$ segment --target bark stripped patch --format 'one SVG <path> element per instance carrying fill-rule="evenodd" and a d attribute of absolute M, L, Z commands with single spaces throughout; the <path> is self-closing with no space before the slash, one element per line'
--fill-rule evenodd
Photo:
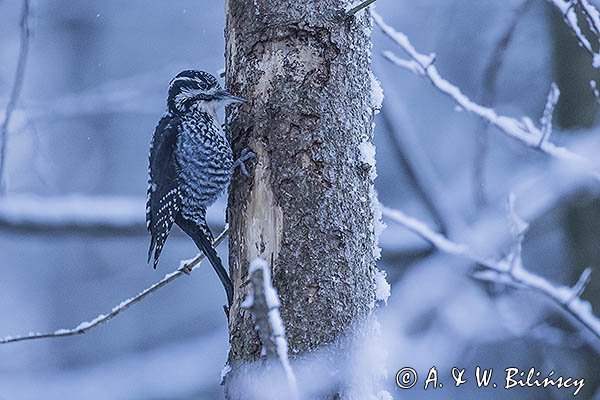
<path fill-rule="evenodd" d="M 273 91 L 272 89 L 279 84 L 290 85 L 289 77 L 293 77 L 293 84 L 300 86 L 308 86 L 314 88 L 321 88 L 329 81 L 331 61 L 337 57 L 339 50 L 331 40 L 330 32 L 324 28 L 310 26 L 303 22 L 291 24 L 269 28 L 263 33 L 260 40 L 252 48 L 248 58 L 256 63 L 256 70 L 261 72 L 257 82 L 254 82 L 254 98 L 267 100 Z"/>
<path fill-rule="evenodd" d="M 281 246 L 280 241 L 282 237 L 281 233 L 283 224 L 283 216 L 281 208 L 276 203 L 270 183 L 270 170 L 264 166 L 256 169 L 253 178 L 253 187 L 250 193 L 250 199 L 247 204 L 250 208 L 249 212 L 253 217 L 252 221 L 247 221 L 245 234 L 248 245 L 247 252 L 247 260 L 253 260 L 259 257 L 268 260 L 277 258 Z M 263 146 L 260 142 L 255 142 L 252 147 L 256 153 L 260 164 L 269 165 L 268 154 Z"/>

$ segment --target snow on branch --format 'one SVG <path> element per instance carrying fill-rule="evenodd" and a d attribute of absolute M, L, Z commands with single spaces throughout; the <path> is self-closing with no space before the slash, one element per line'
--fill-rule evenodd
<path fill-rule="evenodd" d="M 461 107 L 485 120 L 498 128 L 509 136 L 532 148 L 558 159 L 580 167 L 587 173 L 592 175 L 600 181 L 600 172 L 596 164 L 582 156 L 572 152 L 564 147 L 557 146 L 544 139 L 544 134 L 540 128 L 536 127 L 530 118 L 524 117 L 520 120 L 497 114 L 495 110 L 476 103 L 463 94 L 459 88 L 443 78 L 433 64 L 435 58 L 435 54 L 427 55 L 419 53 L 414 47 L 405 34 L 396 31 L 384 22 L 381 16 L 376 11 L 371 11 L 374 21 L 383 31 L 387 35 L 409 55 L 410 60 L 403 60 L 390 51 L 385 51 L 384 55 L 389 61 L 418 75 L 426 78 L 440 91 L 450 97 Z"/>
<path fill-rule="evenodd" d="M 600 68 L 600 12 L 587 0 L 548 0 L 562 15 L 565 22 L 574 33 L 579 43 L 592 57 L 592 64 L 594 68 Z M 581 30 L 581 23 L 578 16 L 578 11 L 584 17 L 589 29 L 589 31 L 594 40 L 594 44 L 592 44 Z"/>
<path fill-rule="evenodd" d="M 69 195 L 53 197 L 43 196 L 37 196 L 29 194 L 15 195 L 0 196 L 0 230 L 43 233 L 52 232 L 101 235 L 129 234 L 134 235 L 146 235 L 147 231 L 144 219 L 145 198 L 137 197 Z M 209 225 L 216 226 L 223 226 L 221 214 L 209 210 L 207 217 Z"/>
<path fill-rule="evenodd" d="M 544 110 L 543 114 L 540 120 L 541 126 L 542 137 L 540 139 L 539 146 L 541 146 L 545 141 L 549 140 L 550 135 L 552 131 L 552 121 L 555 107 L 558 101 L 560 95 L 560 91 L 556 83 L 552 82 L 550 90 L 547 97 L 547 101 Z"/>
<path fill-rule="evenodd" d="M 22 89 L 25 73 L 25 69 L 29 50 L 30 32 L 30 7 L 29 0 L 23 0 L 23 5 L 20 24 L 20 45 L 15 76 L 7 107 L 4 113 L 4 118 L 0 130 L 0 191 L 4 190 L 3 180 L 5 163 L 8 131 L 11 117 L 15 109 Z"/>
<path fill-rule="evenodd" d="M 288 357 L 288 347 L 284 325 L 279 312 L 280 302 L 276 290 L 272 285 L 270 270 L 269 265 L 263 260 L 258 258 L 251 262 L 249 269 L 250 280 L 252 285 L 249 293 L 241 306 L 251 311 L 254 317 L 256 328 L 263 346 L 263 354 L 269 359 L 278 359 L 280 362 L 286 375 L 288 386 L 294 399 L 298 397 L 298 392 L 295 374 L 292 369 Z"/>
<path fill-rule="evenodd" d="M 467 259 L 477 264 L 482 269 L 474 273 L 474 278 L 486 280 L 523 288 L 539 292 L 554 301 L 564 312 L 577 320 L 591 332 L 596 338 L 600 339 L 600 319 L 592 313 L 591 304 L 580 297 L 589 279 L 591 271 L 587 268 L 573 287 L 568 287 L 554 284 L 542 277 L 528 271 L 523 267 L 520 255 L 520 250 L 526 224 L 514 212 L 511 205 L 511 218 L 513 222 L 513 234 L 517 240 L 517 244 L 507 257 L 500 260 L 494 260 L 483 257 L 477 254 L 466 245 L 453 242 L 444 236 L 433 231 L 422 222 L 406 215 L 400 211 L 389 208 L 383 206 L 383 215 L 400 224 L 425 240 L 438 249 L 446 253 Z M 509 200 L 510 204 L 515 200 Z"/>
<path fill-rule="evenodd" d="M 43 333 L 30 333 L 26 335 L 12 336 L 7 336 L 0 339 L 0 344 L 36 339 L 53 338 L 83 334 L 103 323 L 107 322 L 126 310 L 133 305 L 139 302 L 152 293 L 172 282 L 178 278 L 186 275 L 198 267 L 198 265 L 205 257 L 204 253 L 201 253 L 192 259 L 182 261 L 176 270 L 166 275 L 162 279 L 133 297 L 123 301 L 111 309 L 109 313 L 99 315 L 92 320 L 83 322 L 71 329 L 59 329 L 53 332 Z M 228 236 L 228 227 L 226 227 L 215 240 L 212 244 L 216 247 Z"/>

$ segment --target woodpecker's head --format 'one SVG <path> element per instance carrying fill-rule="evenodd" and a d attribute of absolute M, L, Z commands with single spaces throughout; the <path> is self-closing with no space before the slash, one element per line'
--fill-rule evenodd
<path fill-rule="evenodd" d="M 212 75 L 202 71 L 186 70 L 179 73 L 176 77 L 172 79 L 169 86 L 167 103 L 168 111 L 173 114 L 183 113 L 193 109 L 203 110 L 212 114 L 216 114 L 218 108 L 231 103 L 242 103 L 246 101 L 242 98 L 231 95 L 227 90 L 222 89 L 216 78 Z"/>

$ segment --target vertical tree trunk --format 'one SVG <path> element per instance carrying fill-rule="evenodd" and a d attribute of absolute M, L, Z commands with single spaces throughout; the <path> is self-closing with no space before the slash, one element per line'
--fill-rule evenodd
<path fill-rule="evenodd" d="M 248 103 L 229 116 L 229 130 L 236 155 L 246 147 L 257 153 L 257 162 L 249 178 L 237 173 L 230 187 L 228 218 L 230 225 L 230 265 L 236 297 L 230 313 L 230 343 L 229 364 L 232 369 L 226 380 L 227 398 L 246 398 L 234 389 L 236 372 L 243 364 L 260 359 L 261 347 L 250 313 L 239 307 L 247 293 L 248 265 L 254 258 L 261 257 L 271 265 L 274 284 L 280 296 L 281 308 L 292 358 L 333 343 L 356 324 L 369 318 L 375 301 L 374 280 L 376 255 L 372 201 L 373 167 L 360 149 L 371 149 L 373 114 L 371 96 L 370 19 L 365 11 L 349 19 L 343 15 L 348 0 L 227 0 L 226 53 L 226 85 L 234 93 L 247 99 Z"/>

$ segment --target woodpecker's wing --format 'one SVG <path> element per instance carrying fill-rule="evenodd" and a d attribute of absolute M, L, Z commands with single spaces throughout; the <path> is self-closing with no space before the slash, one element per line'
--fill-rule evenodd
<path fill-rule="evenodd" d="M 147 227 L 151 235 L 151 241 L 148 253 L 148 263 L 151 258 L 154 249 L 154 269 L 156 267 L 160 254 L 176 216 L 180 210 L 181 197 L 174 153 L 176 140 L 180 122 L 179 118 L 166 115 L 161 119 L 155 130 L 152 140 L 149 157 L 149 180 L 146 213 L 146 219 Z"/>

